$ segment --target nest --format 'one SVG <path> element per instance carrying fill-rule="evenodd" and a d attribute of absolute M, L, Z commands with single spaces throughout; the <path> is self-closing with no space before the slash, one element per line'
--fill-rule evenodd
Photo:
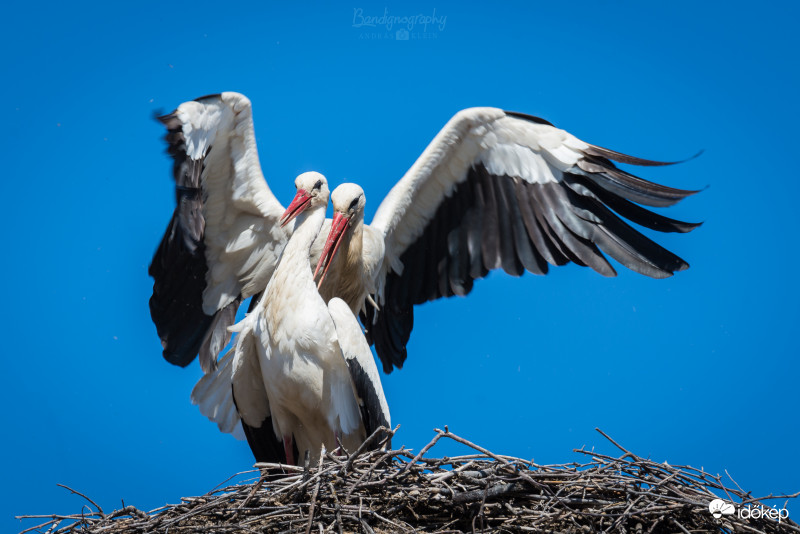
<path fill-rule="evenodd" d="M 581 533 L 608 532 L 630 534 L 716 532 L 775 533 L 800 533 L 799 525 L 786 517 L 785 502 L 799 494 L 755 498 L 740 488 L 725 487 L 720 477 L 688 466 L 674 466 L 641 458 L 607 438 L 624 453 L 619 458 L 584 449 L 576 449 L 587 461 L 555 465 L 540 465 L 522 459 L 495 454 L 444 429 L 415 455 L 407 449 L 367 451 L 395 432 L 376 432 L 352 455 L 335 455 L 324 451 L 317 465 L 300 467 L 256 463 L 259 470 L 237 474 L 250 476 L 249 480 L 219 488 L 200 497 L 182 498 L 182 503 L 144 512 L 130 506 L 107 514 L 89 498 L 75 491 L 90 503 L 80 515 L 22 516 L 26 519 L 48 520 L 22 532 L 75 533 L 215 532 L 236 533 L 347 533 L 423 532 L 438 533 L 484 532 L 558 532 Z M 425 456 L 440 439 L 450 439 L 472 448 L 475 454 L 440 458 Z M 765 504 L 769 499 L 784 499 L 784 510 Z"/>

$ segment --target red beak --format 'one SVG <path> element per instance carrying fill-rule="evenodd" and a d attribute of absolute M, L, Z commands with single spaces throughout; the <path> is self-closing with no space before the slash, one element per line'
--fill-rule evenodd
<path fill-rule="evenodd" d="M 280 223 L 282 227 L 287 224 L 307 208 L 312 197 L 303 189 L 299 189 L 294 198 L 280 219 Z"/>
<path fill-rule="evenodd" d="M 314 279 L 323 267 L 322 275 L 318 284 L 319 289 L 333 260 L 341 243 L 346 230 L 349 226 L 350 217 L 339 212 L 335 212 L 334 216 L 329 234 L 319 261 L 314 273 Z"/>

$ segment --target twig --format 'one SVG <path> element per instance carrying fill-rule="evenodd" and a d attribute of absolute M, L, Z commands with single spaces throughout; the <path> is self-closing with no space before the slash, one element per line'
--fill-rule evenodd
<path fill-rule="evenodd" d="M 55 484 L 59 487 L 66 489 L 72 493 L 81 496 L 94 506 L 95 506 L 101 517 L 105 518 L 105 514 L 102 508 L 90 498 L 84 494 L 65 485 L 61 484 Z"/>
<path fill-rule="evenodd" d="M 306 534 L 309 534 L 312 526 L 313 521 L 316 502 L 320 486 L 321 481 L 322 480 L 318 478 L 313 492 L 312 499 L 310 504 L 308 521 L 306 529 Z M 319 461 L 318 467 L 318 471 L 321 471 L 324 460 L 325 454 L 325 450 L 324 446 L 323 446 Z"/>

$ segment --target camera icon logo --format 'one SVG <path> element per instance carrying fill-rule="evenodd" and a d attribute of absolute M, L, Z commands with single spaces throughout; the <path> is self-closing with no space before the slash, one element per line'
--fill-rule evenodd
<path fill-rule="evenodd" d="M 398 29 L 396 33 L 396 40 L 409 40 L 409 33 L 407 29 Z"/>

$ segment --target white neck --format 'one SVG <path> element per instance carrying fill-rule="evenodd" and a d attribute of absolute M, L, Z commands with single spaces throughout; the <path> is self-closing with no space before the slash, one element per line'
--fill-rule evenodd
<path fill-rule="evenodd" d="M 313 275 L 309 260 L 311 246 L 319 233 L 325 218 L 326 205 L 319 205 L 307 209 L 297 216 L 294 231 L 283 252 L 275 272 L 280 279 L 295 278 L 306 278 L 311 279 Z"/>

